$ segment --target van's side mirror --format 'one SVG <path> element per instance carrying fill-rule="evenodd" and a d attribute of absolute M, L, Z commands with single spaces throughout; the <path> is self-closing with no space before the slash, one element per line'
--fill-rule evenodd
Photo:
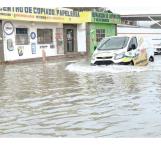
<path fill-rule="evenodd" d="M 94 50 L 96 50 L 97 46 L 94 46 Z"/>

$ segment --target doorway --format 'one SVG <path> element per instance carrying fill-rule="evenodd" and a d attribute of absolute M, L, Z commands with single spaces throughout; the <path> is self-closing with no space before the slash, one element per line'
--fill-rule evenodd
<path fill-rule="evenodd" d="M 74 30 L 72 29 L 66 29 L 67 45 L 67 52 L 74 52 L 74 38 L 73 40 L 74 34 Z"/>
<path fill-rule="evenodd" d="M 63 25 L 64 31 L 64 49 L 65 53 L 70 53 L 77 52 L 77 25 L 69 25 L 65 24 Z"/>

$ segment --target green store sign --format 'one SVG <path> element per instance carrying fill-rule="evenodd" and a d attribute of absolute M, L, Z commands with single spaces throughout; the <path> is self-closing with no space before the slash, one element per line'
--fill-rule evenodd
<path fill-rule="evenodd" d="M 103 12 L 92 12 L 92 22 L 103 23 L 112 23 L 116 24 L 121 23 L 121 20 L 120 15 L 115 14 L 111 13 Z"/>

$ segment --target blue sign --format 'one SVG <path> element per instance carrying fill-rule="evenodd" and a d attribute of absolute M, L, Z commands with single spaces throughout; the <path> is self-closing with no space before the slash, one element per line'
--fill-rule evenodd
<path fill-rule="evenodd" d="M 36 37 L 36 33 L 35 32 L 31 32 L 30 35 L 31 39 L 35 39 Z"/>
<path fill-rule="evenodd" d="M 36 54 L 36 43 L 31 43 L 31 48 L 32 54 Z"/>

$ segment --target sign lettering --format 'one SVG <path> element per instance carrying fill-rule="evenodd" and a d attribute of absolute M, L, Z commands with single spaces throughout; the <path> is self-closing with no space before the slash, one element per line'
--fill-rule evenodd
<path fill-rule="evenodd" d="M 52 9 L 45 8 L 29 7 L 1 7 L 0 10 L 2 12 L 10 12 L 14 13 L 12 12 L 19 13 L 34 14 L 46 15 L 61 16 L 66 16 L 75 17 L 79 17 L 79 12 L 77 11 L 68 10 Z"/>
<path fill-rule="evenodd" d="M 92 12 L 92 20 L 93 22 L 108 23 L 120 23 L 121 20 L 119 15 L 111 13 L 103 12 Z"/>

